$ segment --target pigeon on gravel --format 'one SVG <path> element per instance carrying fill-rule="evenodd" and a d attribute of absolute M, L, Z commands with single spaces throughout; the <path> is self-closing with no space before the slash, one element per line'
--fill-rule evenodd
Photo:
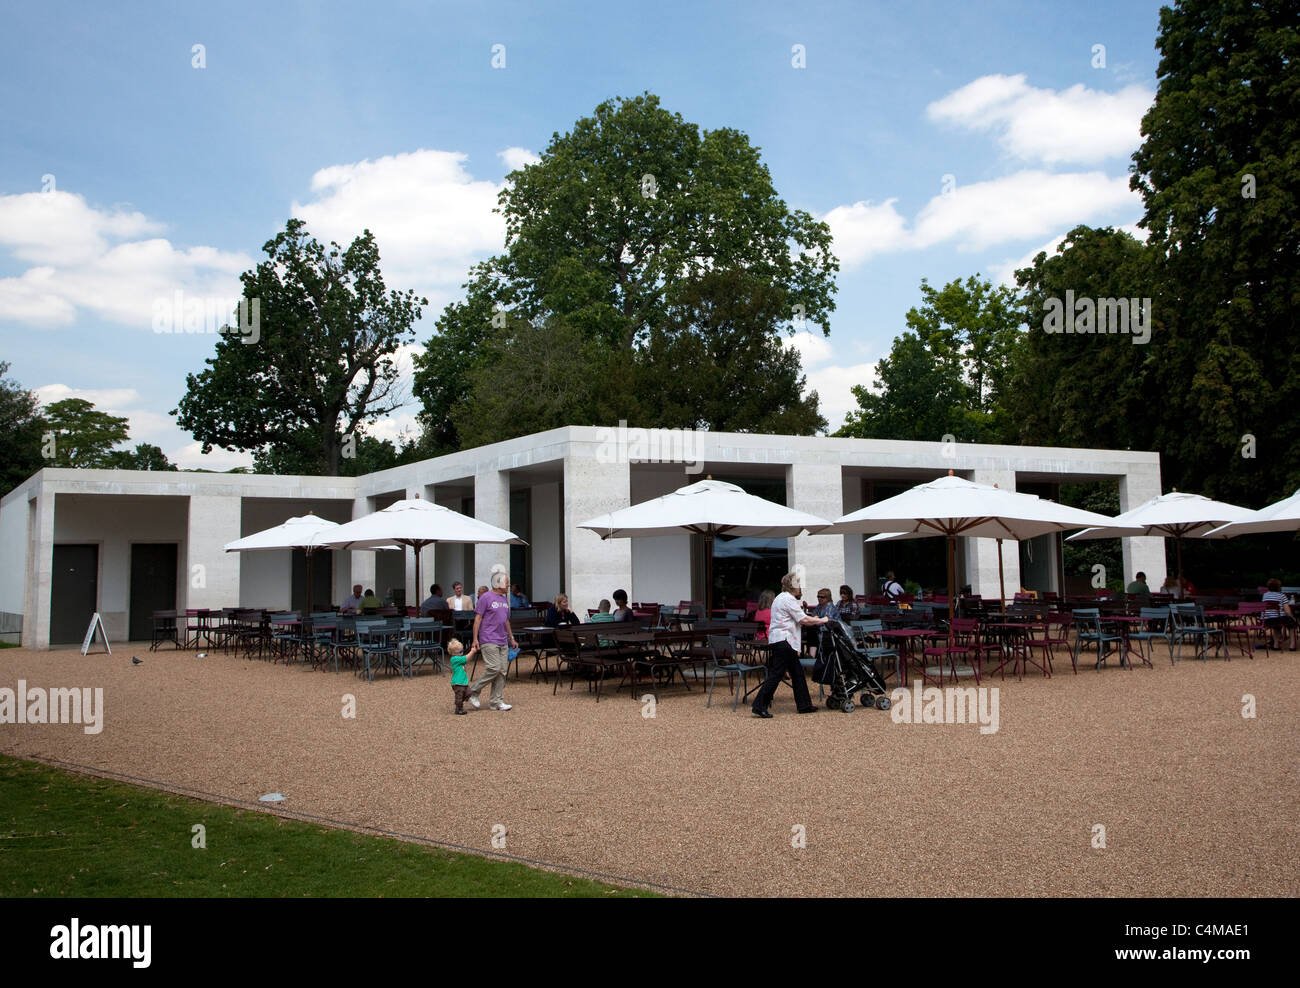
<path fill-rule="evenodd" d="M 137 665 L 142 664 L 142 660 L 137 657 L 133 656 L 131 660 L 133 665 Z"/>

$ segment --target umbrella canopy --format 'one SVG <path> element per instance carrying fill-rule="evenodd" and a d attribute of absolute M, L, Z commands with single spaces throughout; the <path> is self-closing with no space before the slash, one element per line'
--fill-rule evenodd
<path fill-rule="evenodd" d="M 1070 537 L 1071 541 L 1118 537 L 1157 536 L 1178 538 L 1191 537 L 1203 537 L 1214 529 L 1227 523 L 1249 519 L 1254 513 L 1249 509 L 1213 500 L 1200 495 L 1174 491 L 1151 499 L 1138 507 L 1117 516 L 1104 526 L 1089 528 Z"/>
<path fill-rule="evenodd" d="M 950 474 L 846 515 L 825 530 L 825 534 L 882 533 L 896 538 L 946 535 L 949 543 L 948 562 L 949 615 L 951 620 L 955 597 L 955 538 L 960 537 L 987 537 L 997 539 L 999 544 L 999 566 L 1001 579 L 1001 540 L 1005 538 L 1020 540 L 1073 528 L 1110 524 L 1112 520 L 1105 516 L 1063 505 L 1031 495 L 973 482 Z"/>
<path fill-rule="evenodd" d="M 706 538 L 706 609 L 712 609 L 712 572 L 713 538 L 718 535 L 776 538 L 819 533 L 830 524 L 823 518 L 783 506 L 748 493 L 735 484 L 706 479 L 651 500 L 596 517 L 578 526 L 596 532 L 602 539 L 648 537 L 677 533 L 701 534 Z"/>
<path fill-rule="evenodd" d="M 263 550 L 302 549 L 307 557 L 306 610 L 311 613 L 312 574 L 313 554 L 315 549 L 321 547 L 323 536 L 339 527 L 338 523 L 310 514 L 303 516 L 290 518 L 280 525 L 269 528 L 229 543 L 224 547 L 226 552 L 237 552 Z"/>
<path fill-rule="evenodd" d="M 346 549 L 386 548 L 394 543 L 411 547 L 415 553 L 416 587 L 420 586 L 420 550 L 430 544 L 445 543 L 526 545 L 524 541 L 510 532 L 435 503 L 416 498 L 400 500 L 379 511 L 339 526 L 331 531 L 321 540 L 321 544 Z"/>
<path fill-rule="evenodd" d="M 1239 535 L 1300 530 L 1300 489 L 1289 497 L 1251 513 L 1246 520 L 1232 521 L 1209 532 L 1206 537 L 1217 538 L 1230 538 Z"/>
<path fill-rule="evenodd" d="M 1116 516 L 1108 525 L 1086 529 L 1070 537 L 1071 541 L 1118 537 L 1149 536 L 1173 537 L 1176 541 L 1177 559 L 1177 574 L 1180 586 L 1183 580 L 1182 539 L 1188 537 L 1207 537 L 1213 530 L 1231 522 L 1248 520 L 1254 513 L 1249 509 L 1177 490 L 1151 499 L 1142 505 Z"/>
<path fill-rule="evenodd" d="M 226 552 L 237 552 L 259 550 L 301 549 L 308 553 L 321 546 L 323 535 L 340 527 L 338 523 L 309 514 L 301 517 L 291 517 L 280 525 L 269 528 L 226 544 L 224 548 Z"/>

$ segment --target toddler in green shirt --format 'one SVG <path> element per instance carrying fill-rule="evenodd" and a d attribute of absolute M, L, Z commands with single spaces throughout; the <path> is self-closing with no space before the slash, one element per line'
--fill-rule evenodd
<path fill-rule="evenodd" d="M 464 646 L 459 639 L 453 638 L 448 644 L 448 652 L 452 669 L 451 683 L 455 701 L 455 713 L 462 716 L 468 712 L 462 707 L 468 695 L 469 681 L 465 666 L 467 661 L 478 649 L 472 649 L 468 652 L 464 652 Z"/>

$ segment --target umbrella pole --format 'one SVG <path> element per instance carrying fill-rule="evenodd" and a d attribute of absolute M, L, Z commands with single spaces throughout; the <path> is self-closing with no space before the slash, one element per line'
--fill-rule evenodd
<path fill-rule="evenodd" d="M 1003 563 L 1003 539 L 999 538 L 997 540 L 998 553 L 999 571 L 1000 609 L 1005 615 L 1005 593 Z"/>
<path fill-rule="evenodd" d="M 307 576 L 306 589 L 306 610 L 304 616 L 309 617 L 312 612 L 311 608 L 313 565 L 314 557 L 313 548 L 309 547 L 305 550 L 306 560 L 306 572 Z"/>
<path fill-rule="evenodd" d="M 706 556 L 706 585 L 704 622 L 712 621 L 713 585 L 713 560 L 714 536 L 711 532 L 704 535 L 704 541 Z"/>
<path fill-rule="evenodd" d="M 1183 583 L 1182 542 L 1182 536 L 1176 537 L 1178 591 L 1179 591 L 1178 599 L 1182 599 L 1181 595 Z"/>
<path fill-rule="evenodd" d="M 413 545 L 413 549 L 415 556 L 415 580 L 416 598 L 418 599 L 420 595 L 420 588 L 421 584 L 420 579 L 421 575 L 420 568 L 420 554 L 421 550 L 418 545 Z"/>
<path fill-rule="evenodd" d="M 950 535 L 948 538 L 948 579 L 949 601 L 949 626 L 951 629 L 951 624 L 954 616 L 955 594 L 955 537 Z"/>

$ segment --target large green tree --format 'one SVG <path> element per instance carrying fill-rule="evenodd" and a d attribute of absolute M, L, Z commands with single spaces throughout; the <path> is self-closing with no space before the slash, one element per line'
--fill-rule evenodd
<path fill-rule="evenodd" d="M 874 386 L 857 385 L 852 388 L 859 407 L 850 412 L 839 435 L 855 437 L 939 441 L 947 434 L 962 442 L 997 442 L 1005 440 L 1010 427 L 1003 409 L 1011 368 L 1022 343 L 1020 307 L 1013 290 L 973 275 L 964 280 L 957 279 L 936 290 L 923 278 L 920 288 L 922 303 L 906 312 L 907 331 L 895 339 L 890 355 L 878 362 Z"/>
<path fill-rule="evenodd" d="M 1300 19 L 1291 0 L 1184 0 L 1160 11 L 1158 95 L 1142 122 L 1143 143 L 1135 154 L 1131 185 L 1143 196 L 1150 248 L 1159 256 L 1154 304 L 1158 326 L 1154 395 L 1165 405 L 1165 418 L 1179 426 L 1165 430 L 1160 448 L 1166 477 L 1189 488 L 1225 499 L 1277 497 L 1300 484 L 1300 415 L 1300 353 L 1296 348 L 1300 294 L 1300 47 Z M 1257 438 L 1254 458 L 1240 456 L 1247 434 Z"/>
<path fill-rule="evenodd" d="M 113 416 L 96 408 L 92 402 L 79 398 L 69 398 L 47 405 L 44 410 L 46 444 L 52 440 L 53 455 L 46 460 L 49 466 L 79 468 L 102 468 L 114 465 L 114 446 L 129 439 L 128 418 Z"/>
<path fill-rule="evenodd" d="M 1015 273 L 1022 291 L 1023 318 L 1028 327 L 1010 374 L 1011 386 L 1005 390 L 1002 403 L 1017 442 L 1033 445 L 1135 449 L 1155 448 L 1166 425 L 1167 404 L 1155 393 L 1154 376 L 1157 363 L 1169 352 L 1161 342 L 1164 331 L 1153 309 L 1150 339 L 1143 345 L 1136 334 L 1048 333 L 1043 327 L 1053 305 L 1083 298 L 1139 300 L 1151 297 L 1153 252 L 1127 232 L 1080 226 L 1069 232 L 1055 253 L 1040 252 L 1029 267 Z"/>
<path fill-rule="evenodd" d="M 40 412 L 39 400 L 35 393 L 24 388 L 16 381 L 6 376 L 10 366 L 8 362 L 0 361 L 0 497 L 6 494 L 46 464 L 41 455 L 42 440 L 45 424 Z"/>
<path fill-rule="evenodd" d="M 176 471 L 177 467 L 170 462 L 161 448 L 152 444 L 140 443 L 131 451 L 115 451 L 107 457 L 105 465 L 118 469 L 153 471 Z"/>
<path fill-rule="evenodd" d="M 302 220 L 289 219 L 285 230 L 263 246 L 268 259 L 241 276 L 244 298 L 259 303 L 257 330 L 223 333 L 203 373 L 186 375 L 187 392 L 173 411 L 180 425 L 202 443 L 205 454 L 215 446 L 291 459 L 306 472 L 339 475 L 344 439 L 403 404 L 394 356 L 399 346 L 413 340 L 413 324 L 428 300 L 384 286 L 378 248 L 368 229 L 345 249 L 333 242 L 327 249 L 309 236 Z"/>
<path fill-rule="evenodd" d="M 508 229 L 504 253 L 479 264 L 471 273 L 465 300 L 446 307 L 417 365 L 416 390 L 423 403 L 429 451 L 459 447 L 457 405 L 474 400 L 475 371 L 501 357 L 501 341 L 492 334 L 524 320 L 539 326 L 560 327 L 598 348 L 601 361 L 620 363 L 615 353 L 637 354 L 648 347 L 667 352 L 658 336 L 701 321 L 691 307 L 706 290 L 699 283 L 709 275 L 738 269 L 766 285 L 765 322 L 750 328 L 769 335 L 804 319 L 826 330 L 833 307 L 835 260 L 828 226 L 802 211 L 789 209 L 776 192 L 757 149 L 735 129 L 704 130 L 663 108 L 656 96 L 606 101 L 564 135 L 556 134 L 537 163 L 511 173 L 498 201 Z M 676 364 L 674 373 L 696 377 L 702 388 L 715 367 Z M 532 422 L 525 413 L 517 422 L 525 433 Z M 631 408 L 638 395 L 621 396 Z"/>

